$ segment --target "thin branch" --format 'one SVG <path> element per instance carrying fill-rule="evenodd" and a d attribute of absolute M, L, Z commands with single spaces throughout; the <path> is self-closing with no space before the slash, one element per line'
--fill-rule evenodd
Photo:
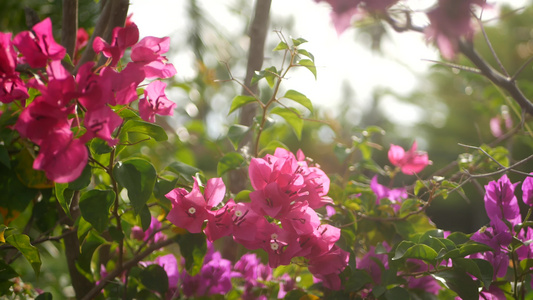
<path fill-rule="evenodd" d="M 465 71 L 476 74 L 482 74 L 481 70 L 474 68 L 457 64 L 447 62 L 439 61 L 428 59 L 422 59 L 422 61 L 426 61 L 441 65 Z"/>
<path fill-rule="evenodd" d="M 477 20 L 485 40 L 493 57 L 500 68 L 501 72 L 507 77 L 509 77 L 509 75 L 503 64 L 496 53 L 485 30 L 483 23 L 481 19 L 482 19 L 483 10 L 482 9 L 480 16 L 478 17 L 474 14 L 473 14 L 476 19 Z"/>
<path fill-rule="evenodd" d="M 149 247 L 143 252 L 136 255 L 130 260 L 122 264 L 112 271 L 106 276 L 93 288 L 81 299 L 84 300 L 88 300 L 93 299 L 100 293 L 103 288 L 115 278 L 121 274 L 126 270 L 128 270 L 135 266 L 143 259 L 152 253 L 156 250 L 174 243 L 174 239 L 167 239 L 154 244 Z"/>
<path fill-rule="evenodd" d="M 511 78 L 513 81 L 517 79 L 517 78 L 520 74 L 526 67 L 528 65 L 533 61 L 533 56 L 531 56 L 527 61 L 523 63 Z"/>

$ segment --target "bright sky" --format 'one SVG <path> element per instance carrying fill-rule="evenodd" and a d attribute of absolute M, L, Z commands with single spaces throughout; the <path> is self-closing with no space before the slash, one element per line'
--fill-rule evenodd
<path fill-rule="evenodd" d="M 294 16 L 295 26 L 289 34 L 294 37 L 302 37 L 309 41 L 304 48 L 314 54 L 319 79 L 315 82 L 311 74 L 296 74 L 285 83 L 285 88 L 298 90 L 312 100 L 314 104 L 335 112 L 335 106 L 340 103 L 343 84 L 347 83 L 354 92 L 354 106 L 364 107 L 376 87 L 387 87 L 400 94 L 407 94 L 419 86 L 419 79 L 431 64 L 424 60 L 435 60 L 439 58 L 437 49 L 431 45 L 426 45 L 423 35 L 416 33 L 393 34 L 383 45 L 384 56 L 373 53 L 361 44 L 362 39 L 355 40 L 356 29 L 350 29 L 340 36 L 336 34 L 329 17 L 330 7 L 324 3 L 317 4 L 312 0 L 273 0 L 271 12 L 274 16 L 285 17 Z M 184 9 L 186 1 L 166 0 L 131 0 L 130 12 L 134 12 L 134 20 L 139 27 L 141 36 L 171 36 L 184 30 L 187 25 Z M 207 10 L 210 19 L 219 24 L 221 28 L 231 32 L 244 26 L 227 11 L 227 4 L 235 0 L 199 0 L 199 5 Z M 417 121 L 417 108 L 403 103 L 391 97 L 384 100 L 389 112 L 388 117 L 407 124 Z M 194 76 L 192 55 L 185 53 L 171 59 L 178 71 L 178 79 Z M 426 0 L 408 0 L 410 7 L 423 10 L 431 6 L 436 1 Z M 529 0 L 498 0 L 491 3 L 511 3 L 516 7 L 524 6 Z M 421 12 L 419 22 L 425 22 Z M 360 117 L 355 113 L 354 118 Z"/>

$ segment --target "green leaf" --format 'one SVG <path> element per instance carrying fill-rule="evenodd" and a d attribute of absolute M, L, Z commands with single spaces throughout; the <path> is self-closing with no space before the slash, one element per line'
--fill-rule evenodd
<path fill-rule="evenodd" d="M 529 259 L 525 259 L 521 260 L 519 265 L 522 272 L 528 271 L 529 269 L 533 268 L 533 259 L 531 258 L 527 258 Z"/>
<path fill-rule="evenodd" d="M 420 190 L 423 188 L 425 188 L 425 185 L 423 181 L 421 180 L 417 180 L 415 184 L 414 190 L 414 194 L 417 195 L 418 195 Z"/>
<path fill-rule="evenodd" d="M 273 152 L 278 148 L 281 148 L 288 149 L 288 148 L 285 144 L 280 141 L 276 140 L 271 140 L 262 150 L 262 151 L 266 151 Z"/>
<path fill-rule="evenodd" d="M 164 268 L 157 264 L 151 264 L 142 270 L 139 277 L 143 285 L 150 290 L 155 291 L 161 294 L 165 294 L 169 287 L 168 284 L 168 276 Z"/>
<path fill-rule="evenodd" d="M 67 183 L 55 183 L 55 194 L 58 201 L 60 205 L 63 209 L 66 214 L 70 217 L 70 206 L 72 198 L 75 192 L 70 189 L 68 189 L 69 184 Z"/>
<path fill-rule="evenodd" d="M 384 293 L 385 299 L 390 300 L 407 300 L 411 299 L 410 294 L 403 288 L 397 286 L 391 289 L 389 289 Z"/>
<path fill-rule="evenodd" d="M 40 271 L 41 261 L 38 249 L 30 244 L 30 239 L 27 235 L 23 234 L 17 234 L 17 233 L 8 236 L 5 238 L 6 242 L 14 247 L 22 253 L 22 254 L 27 260 L 31 265 L 37 277 L 39 276 Z"/>
<path fill-rule="evenodd" d="M 265 76 L 264 76 L 270 88 L 273 88 L 276 81 L 276 80 L 279 76 L 277 69 L 273 66 L 266 69 L 265 70 Z"/>
<path fill-rule="evenodd" d="M 230 109 L 228 115 L 230 114 L 237 109 L 249 103 L 256 101 L 256 100 L 254 97 L 246 95 L 237 95 L 232 101 Z"/>
<path fill-rule="evenodd" d="M 298 54 L 301 54 L 308 57 L 309 58 L 314 62 L 314 55 L 307 51 L 308 50 L 301 49 L 299 49 L 297 50 Z"/>
<path fill-rule="evenodd" d="M 83 196 L 80 197 L 79 207 L 81 214 L 85 220 L 91 224 L 98 232 L 102 232 L 108 227 L 110 210 L 115 198 L 115 193 L 111 190 L 91 190 L 81 195 Z"/>
<path fill-rule="evenodd" d="M 245 160 L 243 156 L 240 154 L 236 152 L 231 152 L 226 154 L 220 159 L 220 160 L 217 166 L 217 176 L 221 176 L 227 172 L 238 168 L 242 166 Z"/>
<path fill-rule="evenodd" d="M 238 192 L 234 199 L 237 202 L 250 202 L 250 198 L 249 196 L 251 192 L 252 191 L 247 190 L 243 190 L 239 192 Z"/>
<path fill-rule="evenodd" d="M 285 42 L 281 41 L 273 50 L 274 51 L 285 50 L 289 49 L 287 44 Z"/>
<path fill-rule="evenodd" d="M 178 236 L 177 241 L 180 247 L 181 254 L 185 259 L 185 267 L 188 273 L 192 276 L 196 275 L 200 271 L 204 261 L 204 257 L 207 251 L 207 247 L 205 235 L 201 233 L 195 234 L 189 233 Z"/>
<path fill-rule="evenodd" d="M 271 110 L 270 114 L 276 114 L 282 117 L 292 128 L 296 135 L 298 140 L 300 140 L 303 127 L 303 120 L 294 112 L 288 109 L 279 107 L 276 107 Z"/>
<path fill-rule="evenodd" d="M 92 230 L 87 236 L 80 248 L 80 254 L 76 262 L 76 266 L 77 270 L 89 280 L 93 280 L 93 276 L 91 268 L 91 263 L 94 254 L 97 249 L 103 244 L 107 242 L 104 238 L 97 234 Z"/>
<path fill-rule="evenodd" d="M 91 166 L 88 163 L 82 172 L 82 174 L 77 179 L 73 181 L 68 184 L 68 189 L 78 191 L 83 189 L 87 187 L 91 182 L 92 170 Z"/>
<path fill-rule="evenodd" d="M 466 272 L 455 269 L 451 270 L 447 270 L 436 273 L 432 275 L 434 277 L 445 284 L 446 287 L 452 290 L 457 293 L 459 297 L 464 300 L 477 300 L 479 297 L 478 289 L 478 285 Z"/>
<path fill-rule="evenodd" d="M 491 263 L 485 260 L 481 259 L 475 259 L 457 258 L 452 260 L 453 262 L 453 267 L 457 266 L 461 268 L 483 282 L 484 287 L 489 287 L 492 281 L 493 277 L 493 273 L 494 271 Z"/>
<path fill-rule="evenodd" d="M 298 62 L 298 65 L 304 66 L 306 68 L 314 75 L 315 79 L 317 79 L 317 76 L 316 67 L 313 61 L 311 60 L 305 59 L 303 59 Z"/>
<path fill-rule="evenodd" d="M 397 260 L 402 258 L 405 254 L 407 250 L 415 245 L 415 243 L 414 242 L 403 240 L 398 246 L 395 251 L 395 256 L 391 259 L 393 260 Z"/>
<path fill-rule="evenodd" d="M 90 148 L 91 152 L 96 154 L 100 155 L 104 154 L 109 153 L 113 150 L 112 149 L 108 144 L 107 142 L 98 138 L 94 139 L 93 139 L 90 144 Z"/>
<path fill-rule="evenodd" d="M 309 99 L 304 95 L 294 90 L 288 90 L 283 97 L 284 98 L 290 99 L 300 104 L 305 107 L 312 112 L 313 111 L 313 107 L 310 99 Z"/>
<path fill-rule="evenodd" d="M 147 231 L 151 224 L 151 214 L 149 209 L 147 205 L 144 205 L 139 214 L 141 221 L 141 226 L 143 230 L 143 231 Z"/>
<path fill-rule="evenodd" d="M 405 253 L 400 257 L 403 258 L 410 258 L 419 259 L 430 262 L 434 261 L 437 258 L 438 254 L 434 249 L 427 245 L 423 244 L 416 244 L 405 251 Z M 397 259 L 396 257 L 393 259 Z"/>
<path fill-rule="evenodd" d="M 235 150 L 237 150 L 239 146 L 240 143 L 247 133 L 249 131 L 250 127 L 238 124 L 233 124 L 228 130 L 227 137 L 231 142 Z"/>
<path fill-rule="evenodd" d="M 149 199 L 153 191 L 157 175 L 155 169 L 151 163 L 144 159 L 137 158 L 133 158 L 122 162 L 118 162 L 113 169 L 113 175 L 119 184 L 128 190 L 128 197 L 136 213 L 139 213 Z"/>
<path fill-rule="evenodd" d="M 10 280 L 8 279 L 14 278 L 19 276 L 16 271 L 2 260 L 0 260 L 0 282 Z"/>
<path fill-rule="evenodd" d="M 53 300 L 53 296 L 52 293 L 48 292 L 45 292 L 41 294 L 36 297 L 35 300 Z"/>
<path fill-rule="evenodd" d="M 135 133 L 139 133 L 144 134 L 152 138 L 157 141 L 165 141 L 169 139 L 164 129 L 160 126 L 156 124 L 138 120 L 128 120 L 122 128 L 120 136 L 123 136 L 124 134 Z"/>
<path fill-rule="evenodd" d="M 298 38 L 296 39 L 292 39 L 293 44 L 296 48 L 297 47 L 302 44 L 305 43 L 309 42 L 308 41 L 302 38 Z"/>
<path fill-rule="evenodd" d="M 256 71 L 252 77 L 251 82 L 251 86 L 255 85 L 255 84 L 265 77 L 265 71 L 263 70 L 259 71 Z"/>
<path fill-rule="evenodd" d="M 11 164 L 9 154 L 7 149 L 4 145 L 0 145 L 0 163 L 4 164 L 6 167 L 11 168 Z"/>
<path fill-rule="evenodd" d="M 345 287 L 346 291 L 350 292 L 354 292 L 358 291 L 364 287 L 367 283 L 371 283 L 372 282 L 372 278 L 365 270 L 357 269 L 356 270 L 352 270 L 352 273 L 348 280 L 345 284 Z"/>
<path fill-rule="evenodd" d="M 176 161 L 166 167 L 166 169 L 178 175 L 182 176 L 185 180 L 189 182 L 193 182 L 193 178 L 196 174 L 201 172 L 201 170 L 199 169 L 179 161 Z"/>
<path fill-rule="evenodd" d="M 470 241 L 470 237 L 467 235 L 461 232 L 453 232 L 446 238 L 452 241 L 457 245 L 463 244 L 468 242 Z"/>
<path fill-rule="evenodd" d="M 493 249 L 487 245 L 479 243 L 471 242 L 463 244 L 463 245 L 457 249 L 460 251 L 452 251 L 445 255 L 444 257 L 445 259 L 452 258 L 464 257 L 471 254 L 488 251 L 493 251 Z"/>

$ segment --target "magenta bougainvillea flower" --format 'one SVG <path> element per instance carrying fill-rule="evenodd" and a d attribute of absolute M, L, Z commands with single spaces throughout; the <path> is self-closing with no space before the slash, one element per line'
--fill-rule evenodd
<path fill-rule="evenodd" d="M 373 191 L 376 196 L 376 204 L 379 205 L 382 199 L 386 199 L 390 200 L 392 206 L 397 213 L 401 206 L 401 202 L 409 197 L 405 188 L 390 189 L 378 183 L 377 175 L 372 178 L 370 185 L 371 190 Z"/>
<path fill-rule="evenodd" d="M 20 100 L 27 99 L 29 96 L 26 88 L 23 82 L 19 77 L 19 73 L 15 71 L 16 65 L 16 59 L 17 55 L 11 41 L 11 33 L 4 33 L 0 32 L 0 102 L 9 103 L 15 100 Z"/>
<path fill-rule="evenodd" d="M 105 105 L 97 109 L 88 110 L 85 116 L 84 123 L 85 127 L 87 130 L 82 138 L 82 142 L 87 142 L 93 138 L 97 137 L 103 140 L 107 141 L 110 146 L 114 146 L 118 141 L 117 139 L 112 137 L 112 134 L 117 127 L 122 123 L 122 120 L 109 106 Z"/>
<path fill-rule="evenodd" d="M 525 179 L 522 184 L 523 200 L 524 203 L 529 206 L 533 206 L 533 177 L 533 173 L 530 173 Z"/>
<path fill-rule="evenodd" d="M 421 151 L 417 151 L 417 145 L 416 140 L 412 145 L 411 149 L 406 152 L 402 147 L 392 144 L 391 145 L 388 154 L 389 161 L 395 166 L 400 168 L 400 169 L 404 174 L 411 175 L 421 172 L 425 167 L 431 163 L 426 152 Z"/>
<path fill-rule="evenodd" d="M 130 23 L 125 27 L 118 27 L 114 28 L 112 36 L 112 43 L 110 44 L 108 43 L 100 37 L 95 38 L 92 46 L 95 53 L 99 53 L 101 52 L 104 56 L 112 59 L 110 66 L 115 67 L 123 56 L 127 48 L 131 47 L 136 44 L 139 39 L 139 32 L 137 27 L 134 23 Z"/>
<path fill-rule="evenodd" d="M 459 49 L 459 40 L 464 37 L 469 40 L 473 39 L 474 27 L 471 21 L 472 17 L 471 13 L 473 4 L 481 7 L 485 5 L 485 0 L 439 0 L 438 5 L 427 13 L 430 23 L 426 30 L 425 34 L 428 39 L 435 42 L 439 48 L 444 58 L 449 59 L 454 59 Z"/>
<path fill-rule="evenodd" d="M 149 122 L 155 122 L 155 114 L 164 115 L 173 115 L 173 109 L 175 108 L 176 104 L 171 101 L 166 97 L 165 93 L 166 83 L 159 81 L 154 81 L 149 84 L 144 92 L 144 98 L 140 99 L 139 104 L 139 112 L 142 119 Z"/>
<path fill-rule="evenodd" d="M 79 177 L 87 163 L 88 157 L 88 151 L 85 145 L 78 139 L 73 139 L 73 135 L 69 127 L 62 127 L 50 132 L 47 138 L 47 142 L 41 144 L 39 153 L 33 163 L 33 168 L 37 170 L 41 170 L 45 171 L 47 178 L 59 183 L 65 183 L 73 181 Z"/>
<path fill-rule="evenodd" d="M 167 217 L 168 220 L 177 226 L 186 229 L 192 233 L 197 233 L 201 232 L 204 221 L 207 220 L 209 215 L 208 210 L 218 205 L 223 200 L 226 188 L 221 178 L 215 178 L 208 180 L 203 195 L 200 189 L 197 179 L 195 177 L 193 189 L 189 192 L 182 188 L 175 189 L 166 194 L 167 198 L 172 201 L 172 208 Z"/>
<path fill-rule="evenodd" d="M 31 31 L 24 31 L 16 35 L 13 40 L 13 43 L 22 54 L 25 61 L 33 68 L 44 68 L 49 60 L 62 60 L 66 53 L 66 49 L 54 41 L 52 30 L 52 24 L 50 18 L 46 18 L 34 26 Z"/>
<path fill-rule="evenodd" d="M 161 222 L 155 217 L 151 215 L 151 222 L 149 227 L 145 232 L 140 226 L 134 226 L 131 231 L 132 237 L 138 240 L 145 241 L 150 241 L 155 243 L 166 239 L 166 237 L 160 230 L 162 226 Z"/>
<path fill-rule="evenodd" d="M 514 193 L 515 188 L 518 183 L 512 184 L 507 175 L 503 175 L 498 181 L 491 181 L 489 184 L 485 186 L 486 193 L 484 197 L 485 207 L 488 216 L 491 221 L 497 221 L 506 220 L 515 225 L 521 222 L 521 217 L 517 199 Z"/>
<path fill-rule="evenodd" d="M 332 7 L 331 18 L 336 30 L 339 35 L 343 33 L 346 29 L 350 27 L 352 18 L 357 14 L 360 13 L 383 14 L 391 6 L 398 2 L 400 0 L 315 0 L 315 2 L 326 2 Z"/>

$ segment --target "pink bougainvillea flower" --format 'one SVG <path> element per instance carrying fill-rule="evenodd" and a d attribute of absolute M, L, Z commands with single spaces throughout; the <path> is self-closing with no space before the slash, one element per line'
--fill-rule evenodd
<path fill-rule="evenodd" d="M 224 236 L 229 236 L 233 231 L 233 217 L 234 211 L 233 211 L 235 204 L 234 200 L 230 199 L 223 207 L 217 210 L 213 211 L 209 211 L 208 221 L 206 227 L 204 231 L 208 240 L 212 242 Z"/>
<path fill-rule="evenodd" d="M 341 290 L 341 283 L 339 275 L 344 269 L 348 263 L 349 253 L 336 246 L 333 246 L 330 251 L 322 255 L 309 259 L 308 266 L 309 271 L 316 277 L 322 280 L 324 287 L 334 290 Z"/>
<path fill-rule="evenodd" d="M 131 58 L 133 63 L 141 67 L 145 73 L 146 78 L 150 79 L 157 78 L 170 78 L 176 74 L 176 70 L 172 64 L 168 63 L 166 57 L 161 55 L 167 52 L 169 48 L 170 40 L 168 37 L 161 38 L 151 37 L 145 37 L 132 47 Z"/>
<path fill-rule="evenodd" d="M 523 198 L 523 202 L 527 205 L 529 206 L 533 206 L 533 177 L 529 176 L 527 176 L 524 181 L 522 185 Z M 529 174 L 533 176 L 533 172 Z"/>
<path fill-rule="evenodd" d="M 125 27 L 117 27 L 113 29 L 112 40 L 111 44 L 108 43 L 100 37 L 95 38 L 92 46 L 95 53 L 102 53 L 105 57 L 112 58 L 110 65 L 111 67 L 115 67 L 123 56 L 126 49 L 133 46 L 139 39 L 139 31 L 137 27 L 134 23 L 131 23 Z"/>
<path fill-rule="evenodd" d="M 281 219 L 281 223 L 283 227 L 283 229 L 292 231 L 299 236 L 313 233 L 316 228 L 320 226 L 321 222 L 316 212 L 311 208 L 309 206 L 307 202 L 298 202 L 291 206 L 290 211 Z"/>
<path fill-rule="evenodd" d="M 112 134 L 117 127 L 122 123 L 122 118 L 115 113 L 111 108 L 106 105 L 99 108 L 88 110 L 85 116 L 84 123 L 87 130 L 83 136 L 81 141 L 85 143 L 95 137 L 97 137 L 108 142 L 109 145 L 112 146 L 116 145 L 117 139 L 112 137 Z"/>
<path fill-rule="evenodd" d="M 269 216 L 275 218 L 279 218 L 284 216 L 288 212 L 291 201 L 288 195 L 281 190 L 277 182 L 272 182 L 265 186 L 265 188 L 254 192 L 250 193 L 250 196 L 252 207 L 256 213 Z"/>
<path fill-rule="evenodd" d="M 376 196 L 376 204 L 380 206 L 380 200 L 384 199 L 388 199 L 392 203 L 391 205 L 396 212 L 398 212 L 401 206 L 401 202 L 409 197 L 405 188 L 390 189 L 378 183 L 377 175 L 372 178 L 370 185 L 371 190 L 373 191 Z"/>
<path fill-rule="evenodd" d="M 69 127 L 58 128 L 48 134 L 47 143 L 41 143 L 39 153 L 33 163 L 33 168 L 37 170 L 43 170 L 49 179 L 59 183 L 65 183 L 73 181 L 80 176 L 87 163 L 88 157 L 88 151 L 84 144 L 78 139 L 73 139 L 73 135 Z"/>
<path fill-rule="evenodd" d="M 346 29 L 350 27 L 352 18 L 358 11 L 357 7 L 361 2 L 361 0 L 315 0 L 315 2 L 326 2 L 332 7 L 331 18 L 333 22 L 334 26 L 336 30 L 339 35 L 343 33 Z"/>
<path fill-rule="evenodd" d="M 177 226 L 186 229 L 192 233 L 197 233 L 201 232 L 204 221 L 208 219 L 209 215 L 208 210 L 218 205 L 223 199 L 225 192 L 225 187 L 221 178 L 215 178 L 208 180 L 207 184 L 204 191 L 205 197 L 201 192 L 196 178 L 194 178 L 194 184 L 193 189 L 189 192 L 182 188 L 175 189 L 166 194 L 167 198 L 172 201 L 172 208 L 167 217 L 168 220 Z"/>
<path fill-rule="evenodd" d="M 34 26 L 31 31 L 24 31 L 16 35 L 13 41 L 13 43 L 23 55 L 26 62 L 33 68 L 44 68 L 49 60 L 62 60 L 66 53 L 65 48 L 55 42 L 52 33 L 52 24 L 50 18 L 46 18 Z"/>
<path fill-rule="evenodd" d="M 149 122 L 155 122 L 155 114 L 164 115 L 173 115 L 173 110 L 176 104 L 172 102 L 166 97 L 165 92 L 166 83 L 159 81 L 152 81 L 147 87 L 144 92 L 144 98 L 140 99 L 139 104 L 139 112 L 142 119 Z"/>
<path fill-rule="evenodd" d="M 494 137 L 499 137 L 503 135 L 504 133 L 504 129 L 508 131 L 512 128 L 513 124 L 513 122 L 509 112 L 509 110 L 506 106 L 502 106 L 502 110 L 500 114 L 495 117 L 491 118 L 489 124 L 491 132 Z"/>
<path fill-rule="evenodd" d="M 23 82 L 19 77 L 19 73 L 15 71 L 16 65 L 16 59 L 17 55 L 11 41 L 11 33 L 4 33 L 0 32 L 0 102 L 9 103 L 15 100 L 20 100 L 27 99 L 29 96 L 26 88 Z"/>
<path fill-rule="evenodd" d="M 152 241 L 155 243 L 159 241 L 166 240 L 166 237 L 160 230 L 162 226 L 161 222 L 155 217 L 151 215 L 151 220 L 149 228 L 145 232 L 140 226 L 134 226 L 131 231 L 132 233 L 132 237 L 138 240 L 145 241 Z"/>
<path fill-rule="evenodd" d="M 412 145 L 411 149 L 406 152 L 402 147 L 392 144 L 391 145 L 388 154 L 389 161 L 395 166 L 400 168 L 403 173 L 408 175 L 412 175 L 421 171 L 428 165 L 432 163 L 429 161 L 427 153 L 422 151 L 417 151 L 417 145 L 416 140 Z"/>
<path fill-rule="evenodd" d="M 473 39 L 474 28 L 471 19 L 472 19 L 471 10 L 472 5 L 485 6 L 485 0 L 464 0 L 460 1 L 454 0 L 439 0 L 437 6 L 427 13 L 430 23 L 426 30 L 425 34 L 428 39 L 435 42 L 439 48 L 444 58 L 449 59 L 454 59 L 459 49 L 459 42 L 460 38 L 464 37 L 469 40 Z"/>
<path fill-rule="evenodd" d="M 484 197 L 485 207 L 488 216 L 491 221 L 495 221 L 506 220 L 515 225 L 521 222 L 521 217 L 517 199 L 514 193 L 515 188 L 518 183 L 512 184 L 507 175 L 503 175 L 498 181 L 492 181 L 487 185 L 485 187 L 486 193 Z"/>

